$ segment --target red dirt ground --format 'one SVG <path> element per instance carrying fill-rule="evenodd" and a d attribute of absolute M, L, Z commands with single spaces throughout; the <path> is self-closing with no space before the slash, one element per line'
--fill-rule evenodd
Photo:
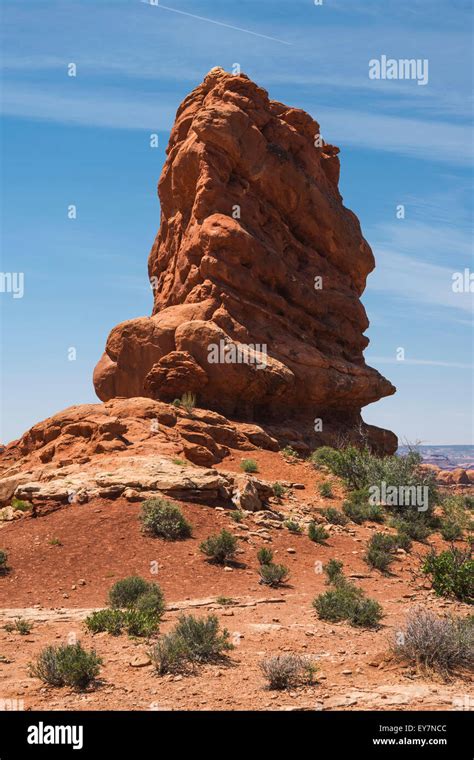
<path fill-rule="evenodd" d="M 180 504 L 193 529 L 193 537 L 183 542 L 168 542 L 143 536 L 138 517 L 141 505 L 120 499 L 113 501 L 97 500 L 84 505 L 72 504 L 34 519 L 29 516 L 3 525 L 0 530 L 0 547 L 7 551 L 11 570 L 0 582 L 0 699 L 22 699 L 25 709 L 418 709 L 451 709 L 457 705 L 472 704 L 468 677 L 445 684 L 385 658 L 391 637 L 403 624 L 407 610 L 418 603 L 435 610 L 467 614 L 467 605 L 436 598 L 418 572 L 420 557 L 428 548 L 417 543 L 409 555 L 399 555 L 388 577 L 368 568 L 363 558 L 367 538 L 382 527 L 372 524 L 332 528 L 326 546 L 313 543 L 304 535 L 296 536 L 285 529 L 267 529 L 271 542 L 251 533 L 261 529 L 262 512 L 245 518 L 246 531 L 231 519 L 228 510 L 188 503 Z M 245 607 L 223 607 L 214 603 L 196 609 L 196 614 L 216 613 L 236 644 L 227 664 L 203 667 L 190 677 L 158 677 L 151 665 L 131 667 L 130 658 L 147 652 L 148 644 L 127 638 L 88 634 L 74 609 L 105 606 L 108 589 L 117 579 L 136 573 L 161 585 L 168 603 L 222 596 L 243 600 L 280 599 L 281 603 L 262 603 Z M 361 574 L 354 581 L 383 605 L 385 616 L 378 631 L 356 629 L 344 624 L 330 624 L 319 620 L 310 602 L 327 588 L 319 564 L 333 557 L 343 561 L 346 575 Z M 69 639 L 72 633 L 86 645 L 95 647 L 104 660 L 99 687 L 84 694 L 47 687 L 28 674 L 28 664 L 46 644 Z M 304 484 L 273 505 L 276 510 L 314 513 L 317 507 L 340 505 L 344 490 L 335 478 L 318 473 L 306 462 L 287 463 L 280 453 L 257 451 L 250 454 L 259 464 L 259 478 Z M 281 652 L 296 652 L 313 656 L 319 667 L 316 684 L 281 693 L 268 691 L 259 664 L 263 657 Z M 229 570 L 209 564 L 198 548 L 201 540 L 225 527 L 240 537 L 239 567 Z M 288 565 L 291 574 L 288 586 L 275 590 L 258 584 L 256 552 L 263 545 L 272 547 L 276 561 Z M 19 614 L 35 622 L 31 634 L 24 637 L 4 630 L 3 625 L 13 615 L 9 608 L 24 608 Z M 316 488 L 324 479 L 332 482 L 335 499 L 322 499 Z M 238 471 L 242 455 L 236 451 L 217 468 Z M 167 612 L 161 630 L 167 632 L 176 620 L 178 612 Z M 436 545 L 444 544 L 437 534 L 429 540 Z M 50 612 L 65 607 L 70 613 Z"/>

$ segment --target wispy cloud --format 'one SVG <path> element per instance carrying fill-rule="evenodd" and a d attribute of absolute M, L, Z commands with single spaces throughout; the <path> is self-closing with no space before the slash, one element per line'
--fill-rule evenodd
<path fill-rule="evenodd" d="M 377 364 L 397 364 L 401 366 L 406 365 L 412 366 L 413 365 L 419 366 L 420 365 L 443 367 L 447 368 L 466 369 L 473 371 L 474 365 L 466 363 L 444 361 L 435 359 L 426 359 L 406 358 L 402 360 L 399 360 L 393 357 L 376 356 L 366 355 L 365 357 L 367 362 Z"/>

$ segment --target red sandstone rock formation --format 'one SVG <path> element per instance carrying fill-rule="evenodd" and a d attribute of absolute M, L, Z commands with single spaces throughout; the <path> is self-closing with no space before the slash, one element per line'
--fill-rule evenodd
<path fill-rule="evenodd" d="M 368 320 L 360 298 L 375 261 L 355 215 L 344 207 L 338 188 L 339 168 L 338 149 L 330 145 L 314 146 L 320 127 L 306 112 L 270 100 L 265 91 L 243 75 L 234 76 L 214 68 L 178 109 L 158 190 L 161 203 L 161 225 L 149 258 L 149 276 L 154 292 L 154 314 L 118 324 L 110 333 L 104 353 L 95 370 L 94 383 L 99 399 L 142 396 L 170 402 L 188 390 L 196 394 L 198 405 L 235 418 L 264 421 L 299 420 L 300 426 L 312 432 L 315 418 L 347 435 L 361 425 L 360 408 L 396 391 L 393 385 L 363 361 Z M 363 432 L 378 450 L 394 451 L 398 442 L 391 432 L 365 427 Z"/>

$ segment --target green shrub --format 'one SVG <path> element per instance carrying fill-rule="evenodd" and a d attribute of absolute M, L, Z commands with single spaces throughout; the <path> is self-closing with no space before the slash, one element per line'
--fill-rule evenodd
<path fill-rule="evenodd" d="M 260 665 L 263 674 L 268 681 L 268 688 L 272 690 L 283 690 L 289 688 L 294 688 L 304 683 L 312 683 L 317 668 L 308 658 L 293 654 L 281 654 L 263 660 Z"/>
<path fill-rule="evenodd" d="M 344 526 L 349 522 L 348 517 L 344 513 L 333 507 L 329 507 L 320 511 L 329 523 L 332 524 Z"/>
<path fill-rule="evenodd" d="M 328 482 L 324 482 L 318 486 L 318 490 L 321 497 L 328 498 L 333 498 L 332 485 Z"/>
<path fill-rule="evenodd" d="M 70 686 L 79 690 L 83 690 L 96 679 L 103 661 L 94 650 L 86 651 L 79 642 L 73 645 L 49 646 L 42 650 L 35 663 L 30 665 L 30 673 L 33 677 L 37 677 L 47 684 L 54 686 Z"/>
<path fill-rule="evenodd" d="M 312 521 L 308 527 L 308 536 L 311 541 L 318 543 L 323 544 L 329 536 L 329 534 L 325 529 L 324 525 L 319 525 Z"/>
<path fill-rule="evenodd" d="M 327 564 L 325 564 L 323 568 L 326 575 L 329 583 L 336 583 L 337 579 L 338 580 L 344 577 L 342 572 L 343 566 L 343 562 L 335 559 L 330 559 Z"/>
<path fill-rule="evenodd" d="M 265 547 L 261 547 L 257 553 L 257 558 L 260 565 L 267 565 L 271 563 L 273 559 L 273 552 L 269 549 Z"/>
<path fill-rule="evenodd" d="M 372 453 L 366 448 L 359 448 L 351 445 L 340 449 L 333 449 L 329 447 L 321 447 L 312 454 L 311 461 L 317 466 L 325 466 L 336 475 L 344 480 L 351 489 L 356 490 L 377 486 L 381 487 L 382 481 L 388 487 L 427 486 L 429 503 L 433 506 L 439 499 L 439 493 L 436 484 L 436 477 L 434 473 L 420 467 L 422 459 L 418 452 L 411 451 L 401 456 L 396 455 L 379 457 Z"/>
<path fill-rule="evenodd" d="M 300 525 L 296 521 L 289 519 L 291 520 L 288 520 L 283 523 L 286 528 L 292 533 L 296 534 L 300 534 L 302 533 L 302 529 Z"/>
<path fill-rule="evenodd" d="M 241 470 L 242 470 L 247 473 L 257 473 L 258 471 L 258 465 L 256 461 L 252 459 L 243 459 L 240 465 Z"/>
<path fill-rule="evenodd" d="M 22 618 L 17 618 L 14 623 L 7 623 L 4 627 L 6 631 L 11 632 L 15 632 L 21 635 L 27 635 L 31 632 L 33 625 L 28 621 Z"/>
<path fill-rule="evenodd" d="M 150 637 L 158 631 L 161 615 L 152 613 L 152 612 L 141 610 L 137 608 L 129 609 L 124 612 L 124 623 L 127 634 L 132 637 Z"/>
<path fill-rule="evenodd" d="M 8 567 L 7 562 L 8 560 L 8 556 L 6 552 L 2 550 L 0 550 L 0 575 L 7 573 L 9 568 Z"/>
<path fill-rule="evenodd" d="M 365 598 L 357 601 L 357 602 L 354 606 L 352 613 L 349 619 L 351 624 L 356 627 L 371 628 L 377 627 L 383 615 L 383 610 L 380 604 L 375 600 L 369 598 Z"/>
<path fill-rule="evenodd" d="M 463 536 L 463 529 L 461 525 L 456 521 L 452 519 L 448 518 L 442 521 L 441 530 L 441 534 L 443 538 L 447 541 L 455 541 L 460 540 Z"/>
<path fill-rule="evenodd" d="M 320 619 L 335 622 L 346 620 L 353 626 L 371 628 L 377 627 L 383 615 L 383 610 L 379 603 L 374 600 L 366 598 L 362 590 L 346 579 L 342 572 L 342 563 L 336 560 L 331 560 L 323 567 L 329 582 L 333 588 L 315 598 L 313 604 Z"/>
<path fill-rule="evenodd" d="M 187 538 L 191 536 L 191 527 L 184 517 L 180 509 L 175 505 L 161 498 L 155 498 L 144 501 L 142 505 L 142 509 L 140 518 L 144 532 L 155 537 L 160 537 L 169 540 L 177 540 Z"/>
<path fill-rule="evenodd" d="M 402 531 L 400 530 L 396 533 L 395 539 L 397 547 L 406 551 L 409 552 L 412 546 L 412 542 L 410 536 Z"/>
<path fill-rule="evenodd" d="M 431 515 L 414 511 L 406 513 L 404 517 L 395 518 L 391 520 L 391 525 L 397 528 L 399 532 L 404 534 L 415 541 L 424 542 L 429 535 L 433 532 L 434 527 L 436 527 L 436 519 Z"/>
<path fill-rule="evenodd" d="M 160 638 L 150 653 L 151 658 L 156 668 L 160 674 L 182 672 L 198 664 L 218 661 L 224 657 L 224 653 L 234 648 L 229 639 L 229 633 L 226 629 L 220 630 L 218 618 L 213 615 L 199 619 L 191 615 L 181 615 L 175 628 L 168 634 Z"/>
<path fill-rule="evenodd" d="M 192 663 L 189 657 L 189 650 L 184 640 L 174 630 L 159 639 L 150 652 L 150 657 L 156 669 L 160 675 L 171 674 L 176 674 L 186 672 Z"/>
<path fill-rule="evenodd" d="M 456 598 L 469 604 L 474 603 L 474 562 L 471 556 L 471 551 L 452 548 L 438 554 L 433 550 L 426 556 L 422 568 L 422 572 L 431 577 L 432 586 L 437 595 Z"/>
<path fill-rule="evenodd" d="M 396 539 L 390 535 L 382 533 L 375 533 L 369 540 L 365 557 L 366 562 L 372 567 L 386 573 L 389 566 L 393 561 L 397 546 Z"/>
<path fill-rule="evenodd" d="M 275 482 L 272 487 L 273 489 L 273 493 L 276 498 L 282 498 L 286 492 L 287 489 L 280 483 L 279 482 Z"/>
<path fill-rule="evenodd" d="M 224 606 L 230 606 L 234 604 L 235 600 L 230 597 L 220 596 L 216 598 L 216 602 L 221 605 Z"/>
<path fill-rule="evenodd" d="M 165 602 L 163 593 L 160 587 L 155 584 L 150 584 L 148 591 L 145 592 L 139 595 L 132 608 L 139 613 L 154 617 L 161 618 L 165 610 Z"/>
<path fill-rule="evenodd" d="M 28 501 L 19 499 L 15 497 L 13 497 L 11 502 L 11 506 L 13 510 L 17 511 L 26 512 L 32 509 L 32 503 Z"/>
<path fill-rule="evenodd" d="M 288 445 L 281 449 L 281 453 L 285 459 L 291 460 L 295 459 L 299 459 L 299 455 L 297 451 L 290 445 Z"/>
<path fill-rule="evenodd" d="M 174 462 L 172 463 L 179 466 L 188 466 L 189 462 L 180 458 L 174 458 L 170 461 Z"/>
<path fill-rule="evenodd" d="M 240 510 L 232 510 L 230 513 L 230 517 L 234 522 L 238 523 L 242 523 L 244 518 L 244 513 Z"/>
<path fill-rule="evenodd" d="M 277 587 L 286 582 L 289 576 L 289 569 L 283 565 L 271 563 L 267 564 L 262 564 L 259 566 L 260 582 L 273 588 Z"/>
<path fill-rule="evenodd" d="M 223 529 L 220 534 L 209 536 L 200 546 L 200 550 L 205 554 L 213 561 L 219 564 L 224 564 L 234 559 L 237 547 L 237 538 L 229 532 Z"/>
<path fill-rule="evenodd" d="M 103 609 L 92 612 L 84 621 L 87 628 L 93 634 L 102 632 L 106 632 L 113 636 L 117 636 L 121 634 L 125 625 L 125 612 L 120 609 Z"/>
<path fill-rule="evenodd" d="M 361 524 L 367 521 L 383 523 L 385 518 L 383 509 L 380 505 L 369 503 L 369 495 L 366 489 L 350 492 L 348 499 L 343 504 L 342 508 L 345 516 L 357 524 Z"/>
<path fill-rule="evenodd" d="M 474 663 L 474 620 L 472 616 L 470 618 L 440 617 L 428 610 L 420 607 L 409 613 L 405 629 L 397 636 L 392 648 L 397 658 L 432 672 L 437 672 L 446 677 L 450 677 L 461 669 L 472 670 Z"/>
<path fill-rule="evenodd" d="M 116 608 L 129 608 L 134 606 L 140 596 L 151 591 L 155 593 L 157 597 L 163 597 L 162 592 L 156 584 L 148 582 L 144 579 L 138 576 L 130 576 L 116 582 L 109 591 L 109 602 L 111 607 Z"/>

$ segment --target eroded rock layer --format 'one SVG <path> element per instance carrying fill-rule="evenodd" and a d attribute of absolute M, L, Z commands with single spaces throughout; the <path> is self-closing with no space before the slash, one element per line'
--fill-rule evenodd
<path fill-rule="evenodd" d="M 361 427 L 360 408 L 394 392 L 396 388 L 363 360 L 368 322 L 360 297 L 375 261 L 355 215 L 344 207 L 338 188 L 339 170 L 338 148 L 325 144 L 318 148 L 319 125 L 305 112 L 270 100 L 267 93 L 244 75 L 235 76 L 215 68 L 180 106 L 170 138 L 166 161 L 158 187 L 161 206 L 161 225 L 149 258 L 149 276 L 154 292 L 154 314 L 121 323 L 112 330 L 94 374 L 96 393 L 103 402 L 116 397 L 145 397 L 169 402 L 187 392 L 196 394 L 198 407 L 212 409 L 229 417 L 270 422 L 299 419 L 303 428 L 313 431 L 315 418 L 322 419 L 322 426 L 338 426 L 342 434 Z M 378 450 L 395 451 L 397 440 L 392 433 L 364 428 Z"/>

